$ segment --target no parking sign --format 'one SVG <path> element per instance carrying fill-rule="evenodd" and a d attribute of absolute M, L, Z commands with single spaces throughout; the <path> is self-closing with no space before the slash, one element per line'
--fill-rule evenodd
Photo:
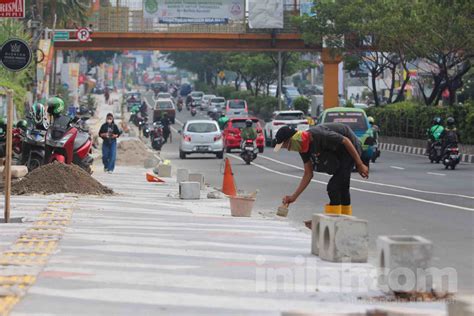
<path fill-rule="evenodd" d="M 90 39 L 91 34 L 90 30 L 87 28 L 79 28 L 76 33 L 76 37 L 79 42 L 86 42 L 91 41 L 91 37 Z"/>

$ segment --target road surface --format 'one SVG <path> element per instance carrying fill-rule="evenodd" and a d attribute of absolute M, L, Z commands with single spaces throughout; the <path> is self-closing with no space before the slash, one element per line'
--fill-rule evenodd
<path fill-rule="evenodd" d="M 369 220 L 372 255 L 374 261 L 376 237 L 380 235 L 420 235 L 432 241 L 434 245 L 434 266 L 441 268 L 451 267 L 457 270 L 459 291 L 474 291 L 474 164 L 460 164 L 456 170 L 445 170 L 443 165 L 431 163 L 424 157 L 391 152 L 383 152 L 381 157 L 376 163 L 371 165 L 369 180 L 364 180 L 357 174 L 353 173 L 351 190 L 354 216 Z M 287 152 L 274 153 L 271 148 L 266 148 L 264 153 L 260 155 L 250 167 L 240 160 L 238 152 L 225 155 L 231 159 L 233 171 L 238 189 L 248 191 L 259 190 L 256 208 L 259 212 L 273 216 L 281 202 L 282 197 L 293 193 L 302 175 L 302 162 L 298 154 Z M 174 127 L 173 143 L 165 145 L 162 152 L 162 157 L 173 160 L 173 164 L 204 173 L 208 183 L 216 187 L 221 187 L 222 181 L 223 162 L 210 155 L 191 155 L 185 160 L 179 160 L 178 145 L 180 123 L 192 118 L 188 111 L 184 110 L 177 115 L 177 121 Z M 310 219 L 313 213 L 323 212 L 323 207 L 328 201 L 326 193 L 326 184 L 329 179 L 329 175 L 317 173 L 309 187 L 290 208 L 288 220 L 300 226 L 303 220 Z M 205 113 L 199 113 L 195 118 L 206 117 Z"/>

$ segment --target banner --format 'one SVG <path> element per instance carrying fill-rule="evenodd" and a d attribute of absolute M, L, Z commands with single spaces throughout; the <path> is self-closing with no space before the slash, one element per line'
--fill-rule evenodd
<path fill-rule="evenodd" d="M 245 0 L 143 0 L 144 18 L 157 19 L 159 23 L 170 24 L 226 24 L 230 21 L 244 21 Z"/>
<path fill-rule="evenodd" d="M 54 49 L 51 40 L 45 40 L 41 39 L 38 44 L 38 48 L 43 52 L 44 56 L 43 60 L 37 64 L 37 98 L 39 99 L 46 98 L 49 94 L 49 86 L 50 78 L 52 63 L 52 57 L 54 53 Z"/>
<path fill-rule="evenodd" d="M 71 91 L 71 96 L 74 100 L 73 104 L 76 106 L 80 103 L 78 102 L 79 96 L 79 70 L 80 66 L 79 63 L 69 63 L 69 91 Z"/>
<path fill-rule="evenodd" d="M 284 15 L 283 0 L 249 0 L 249 27 L 255 29 L 260 28 L 275 29 L 284 27 Z"/>
<path fill-rule="evenodd" d="M 0 18 L 24 18 L 25 16 L 25 0 L 0 0 Z"/>

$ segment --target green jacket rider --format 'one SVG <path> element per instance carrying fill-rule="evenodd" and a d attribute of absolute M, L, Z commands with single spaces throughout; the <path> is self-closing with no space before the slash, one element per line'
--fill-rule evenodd
<path fill-rule="evenodd" d="M 225 116 L 226 115 L 222 113 L 218 120 L 217 121 L 219 126 L 221 130 L 223 130 L 226 124 L 229 120 L 229 118 Z"/>
<path fill-rule="evenodd" d="M 257 133 L 255 129 L 255 128 L 252 127 L 253 123 L 252 120 L 246 120 L 246 127 L 244 127 L 241 131 L 241 139 L 244 141 L 249 139 L 251 140 L 255 140 L 257 137 Z"/>

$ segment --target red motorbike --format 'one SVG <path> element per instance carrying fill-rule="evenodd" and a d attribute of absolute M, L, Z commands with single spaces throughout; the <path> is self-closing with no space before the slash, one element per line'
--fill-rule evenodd
<path fill-rule="evenodd" d="M 90 135 L 86 132 L 83 131 L 76 125 L 77 121 L 71 122 L 70 117 L 63 116 L 56 119 L 52 125 L 49 128 L 46 134 L 45 159 L 46 162 L 52 162 L 56 161 L 68 164 L 74 163 L 90 174 L 92 174 L 92 170 L 91 168 L 93 161 L 91 154 L 92 143 Z"/>

